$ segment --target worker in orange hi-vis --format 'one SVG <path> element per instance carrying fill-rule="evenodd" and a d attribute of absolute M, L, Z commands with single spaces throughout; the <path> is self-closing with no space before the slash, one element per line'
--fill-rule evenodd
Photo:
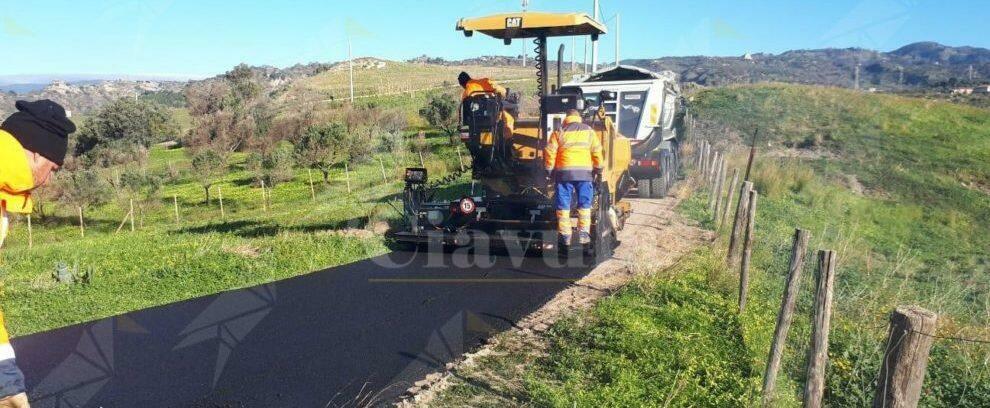
<path fill-rule="evenodd" d="M 68 146 L 68 135 L 76 130 L 75 125 L 69 120 L 63 107 L 49 100 L 42 100 L 34 102 L 19 101 L 15 104 L 17 111 L 0 124 L 0 249 L 7 234 L 9 226 L 8 213 L 31 214 L 33 205 L 30 192 L 50 181 L 50 177 L 63 164 Z M 14 351 L 10 343 L 2 312 L 0 312 L 0 408 L 26 408 L 30 406 L 26 393 L 23 375 L 16 364 Z"/>
<path fill-rule="evenodd" d="M 503 108 L 501 115 L 505 127 L 508 132 L 507 136 L 511 136 L 511 132 L 514 128 L 514 124 L 515 120 L 514 115 L 518 115 L 518 103 L 515 99 L 511 98 L 506 89 L 488 78 L 473 78 L 466 72 L 462 71 L 458 77 L 458 82 L 463 89 L 461 97 L 462 101 L 478 93 L 485 93 L 497 95 L 502 100 Z"/>
<path fill-rule="evenodd" d="M 571 215 L 572 200 L 576 197 L 578 212 L 578 231 L 580 244 L 589 244 L 591 240 L 591 213 L 594 191 L 593 181 L 601 174 L 604 162 L 602 144 L 594 130 L 589 125 L 584 124 L 579 111 L 571 109 L 567 112 L 561 128 L 552 134 L 544 150 L 544 159 L 547 181 L 555 182 L 555 200 L 559 237 L 562 245 L 569 246 L 572 238 Z"/>

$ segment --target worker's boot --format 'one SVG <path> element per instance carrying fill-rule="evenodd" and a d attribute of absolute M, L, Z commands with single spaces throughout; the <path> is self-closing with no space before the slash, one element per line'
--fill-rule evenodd
<path fill-rule="evenodd" d="M 589 233 L 582 230 L 579 234 L 579 240 L 580 244 L 585 245 L 587 245 L 591 243 L 591 237 Z"/>
<path fill-rule="evenodd" d="M 572 239 L 571 235 L 563 234 L 562 233 L 559 237 L 559 243 L 560 247 L 565 248 L 569 247 L 571 245 Z"/>

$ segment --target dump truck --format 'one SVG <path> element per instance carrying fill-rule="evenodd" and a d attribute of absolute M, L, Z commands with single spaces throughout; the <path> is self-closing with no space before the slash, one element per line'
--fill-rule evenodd
<path fill-rule="evenodd" d="M 552 132 L 560 127 L 566 112 L 574 108 L 581 112 L 585 123 L 591 126 L 602 143 L 605 163 L 601 176 L 596 178 L 592 214 L 592 243 L 581 248 L 583 253 L 599 261 L 609 258 L 617 242 L 616 236 L 630 212 L 630 204 L 624 200 L 634 183 L 628 171 L 632 159 L 631 140 L 623 136 L 608 112 L 608 104 L 615 103 L 616 93 L 607 91 L 588 96 L 576 88 L 565 89 L 561 83 L 559 57 L 557 82 L 551 91 L 548 74 L 547 38 L 569 36 L 590 36 L 594 40 L 607 31 L 603 24 L 582 13 L 515 12 L 458 20 L 456 29 L 468 37 L 481 33 L 509 44 L 515 40 L 532 40 L 535 48 L 536 93 L 539 101 L 539 114 L 535 118 L 510 113 L 509 102 L 496 92 L 479 92 L 466 96 L 461 105 L 461 138 L 472 158 L 472 179 L 481 186 L 475 194 L 451 201 L 433 200 L 435 193 L 428 182 L 428 175 L 425 168 L 406 168 L 403 198 L 404 227 L 389 234 L 396 242 L 424 245 L 501 247 L 522 250 L 557 251 L 558 238 L 553 186 L 545 178 L 543 151 Z M 569 255 L 577 250 L 559 251 Z"/>
<path fill-rule="evenodd" d="M 632 151 L 632 162 L 628 173 L 635 180 L 637 195 L 647 198 L 661 198 L 666 196 L 677 177 L 679 165 L 679 143 L 682 136 L 684 113 L 684 103 L 675 73 L 670 71 L 654 72 L 634 66 L 618 65 L 579 77 L 563 85 L 561 92 L 567 92 L 571 89 L 579 89 L 591 99 L 590 103 L 599 103 L 594 98 L 603 91 L 615 92 L 616 100 L 604 102 L 605 114 L 618 126 L 619 132 L 631 139 Z"/>

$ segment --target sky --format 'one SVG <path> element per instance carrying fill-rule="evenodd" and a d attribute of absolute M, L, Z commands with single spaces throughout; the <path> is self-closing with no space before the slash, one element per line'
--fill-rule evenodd
<path fill-rule="evenodd" d="M 309 1 L 129 0 L 54 0 L 44 1 L 0 0 L 0 77 L 50 75 L 145 76 L 182 79 L 207 77 L 224 72 L 239 63 L 284 67 L 298 63 L 339 61 L 346 59 L 349 38 L 355 55 L 403 60 L 422 55 L 459 59 L 485 55 L 520 55 L 525 45 L 518 41 L 508 46 L 479 34 L 469 39 L 453 29 L 458 18 L 521 10 L 520 0 Z M 601 0 L 602 20 L 608 24 L 609 34 L 600 38 L 601 61 L 615 61 L 615 22 L 621 21 L 621 59 L 700 55 L 734 56 L 750 52 L 778 53 L 793 49 L 860 47 L 888 51 L 916 41 L 934 41 L 953 46 L 967 45 L 990 48 L 990 26 L 984 20 L 990 13 L 990 0 L 972 0 L 940 1 L 928 0 L 767 0 L 681 1 Z M 592 12 L 592 0 L 530 0 L 529 11 Z M 565 39 L 565 47 L 576 45 L 577 60 L 582 60 L 584 40 Z M 551 49 L 555 49 L 559 41 L 550 42 Z"/>

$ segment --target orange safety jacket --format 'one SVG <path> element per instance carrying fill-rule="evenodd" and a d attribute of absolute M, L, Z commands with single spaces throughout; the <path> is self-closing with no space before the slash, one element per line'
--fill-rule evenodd
<path fill-rule="evenodd" d="M 580 116 L 566 116 L 562 128 L 552 134 L 544 151 L 544 162 L 546 170 L 553 173 L 557 181 L 591 181 L 593 169 L 601 169 L 604 161 L 602 144 L 594 130 L 589 126 L 582 123 Z"/>
<path fill-rule="evenodd" d="M 30 193 L 34 186 L 34 179 L 23 147 L 12 135 L 0 129 L 0 249 L 7 234 L 9 225 L 8 212 L 21 213 L 31 213 L 33 208 Z M 0 362 L 15 358 L 14 351 L 10 344 L 2 311 L 0 313 Z"/>
<path fill-rule="evenodd" d="M 467 82 L 462 93 L 462 101 L 475 94 L 480 93 L 492 93 L 497 95 L 504 100 L 507 96 L 507 90 L 503 87 L 493 82 L 487 78 L 480 78 L 478 79 L 472 79 Z M 505 134 L 510 138 L 514 130 L 514 126 L 515 118 L 503 109 L 500 115 L 505 127 Z M 492 144 L 491 136 L 483 138 L 482 144 L 488 145 Z"/>
<path fill-rule="evenodd" d="M 492 82 L 492 81 L 487 78 L 481 78 L 477 79 L 472 79 L 468 81 L 464 87 L 462 94 L 462 101 L 477 93 L 493 93 L 498 95 L 503 99 L 507 96 L 507 92 L 505 88 Z"/>

